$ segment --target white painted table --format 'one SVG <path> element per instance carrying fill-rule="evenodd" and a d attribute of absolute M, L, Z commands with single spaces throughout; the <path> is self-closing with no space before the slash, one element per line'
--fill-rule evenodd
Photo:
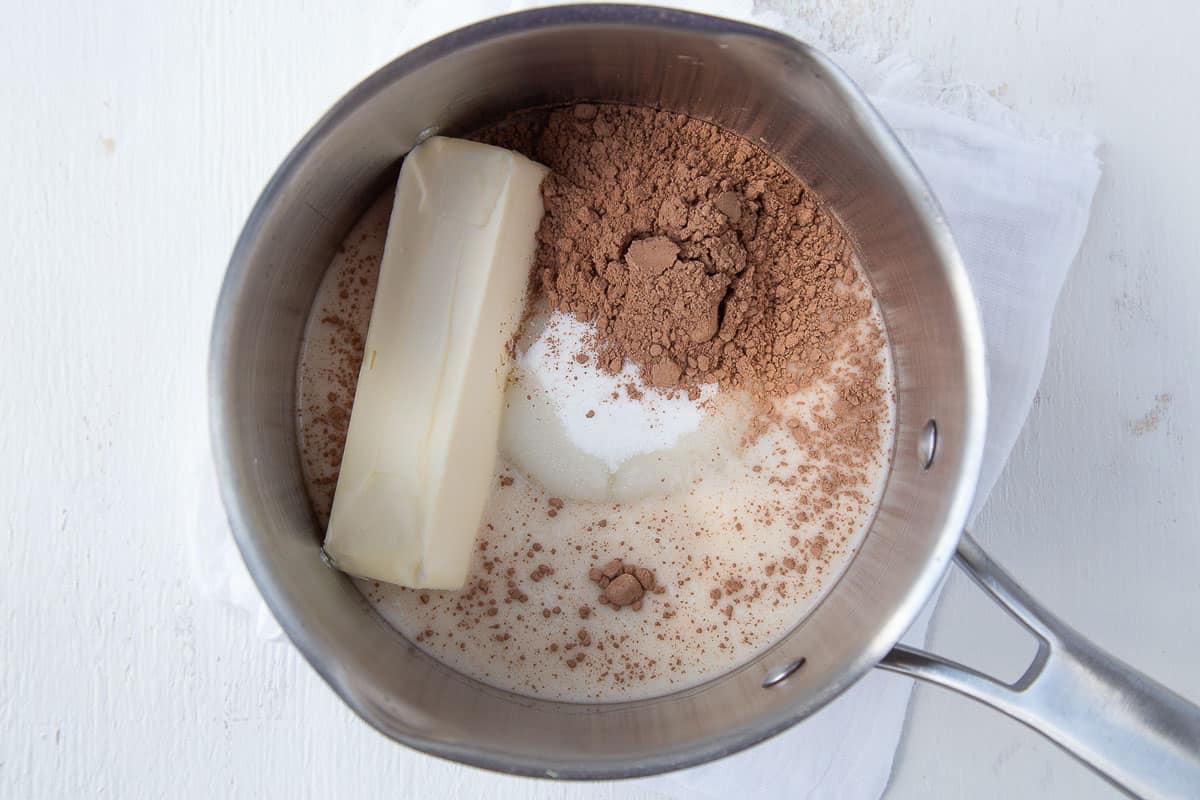
<path fill-rule="evenodd" d="M 288 645 L 260 643 L 243 617 L 194 599 L 182 537 L 194 505 L 189 452 L 203 430 L 205 352 L 212 298 L 233 239 L 257 193 L 285 152 L 337 95 L 429 29 L 418 2 L 134 4 L 104 8 L 61 2 L 9 4 L 1 32 L 0 227 L 9 257 L 0 275 L 0 376 L 0 516 L 5 563 L 0 584 L 0 796 L 444 796 L 629 798 L 643 793 L 628 786 L 563 786 L 493 776 L 417 756 L 359 724 Z M 779 0 L 842 46 L 866 36 L 930 62 L 946 79 L 979 82 L 1032 119 L 1090 128 L 1105 140 L 1105 170 L 1086 243 L 1061 300 L 1047 372 L 1028 426 L 976 534 L 1037 595 L 1091 637 L 1195 700 L 1200 700 L 1200 497 L 1198 344 L 1200 340 L 1199 201 L 1197 6 L 1164 1 L 1100 8 L 1089 0 L 944 3 L 933 0 Z M 891 790 L 891 797 L 1103 796 L 1113 790 L 1019 725 L 937 689 L 921 688 Z M 1023 640 L 993 612 L 959 580 L 935 620 L 934 646 L 984 665 L 1009 664 Z"/>

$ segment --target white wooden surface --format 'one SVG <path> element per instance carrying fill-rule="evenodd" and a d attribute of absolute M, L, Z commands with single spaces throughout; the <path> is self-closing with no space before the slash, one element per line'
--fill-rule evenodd
<path fill-rule="evenodd" d="M 8 256 L 0 275 L 0 453 L 0 797 L 153 796 L 641 797 L 647 793 L 630 786 L 562 786 L 487 775 L 415 755 L 383 740 L 352 717 L 287 645 L 260 643 L 244 618 L 195 598 L 182 539 L 194 506 L 190 454 L 203 431 L 205 351 L 212 297 L 235 234 L 261 186 L 289 147 L 337 96 L 411 40 L 433 32 L 419 2 L 87 4 L 7 2 L 0 27 L 0 230 Z M 908 52 L 933 65 L 945 79 L 980 83 L 1035 120 L 1088 127 L 1105 139 L 1105 171 L 1086 243 L 1060 303 L 1047 374 L 1027 428 L 976 534 L 1039 597 L 1102 644 L 1200 702 L 1200 498 L 1198 358 L 1200 273 L 1196 268 L 1200 165 L 1196 140 L 1199 13 L 1191 2 L 852 0 L 776 1 L 844 45 L 867 38 Z M 1107 786 L 1020 726 L 939 690 L 921 688 L 891 790 L 891 797 L 1105 796 Z M 983 665 L 1010 665 L 1022 640 L 958 580 L 935 620 L 935 646 Z"/>

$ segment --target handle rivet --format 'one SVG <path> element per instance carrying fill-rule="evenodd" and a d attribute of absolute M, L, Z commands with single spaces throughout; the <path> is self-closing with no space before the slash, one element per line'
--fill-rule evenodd
<path fill-rule="evenodd" d="M 928 470 L 932 465 L 936 451 L 938 434 L 936 421 L 931 419 L 925 424 L 918 441 L 918 457 L 922 470 Z"/>
<path fill-rule="evenodd" d="M 802 657 L 790 663 L 769 673 L 762 683 L 763 688 L 771 688 L 780 684 L 803 666 L 806 662 L 806 658 Z"/>

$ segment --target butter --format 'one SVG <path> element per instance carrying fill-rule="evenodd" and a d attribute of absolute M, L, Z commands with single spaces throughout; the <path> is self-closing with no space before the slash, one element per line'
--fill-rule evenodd
<path fill-rule="evenodd" d="M 415 588 L 458 590 L 464 585 L 483 511 L 493 488 L 504 393 L 510 362 L 505 350 L 522 317 L 538 228 L 543 214 L 540 185 L 547 168 L 503 148 L 436 136 L 413 148 L 402 164 L 341 467 L 324 548 L 339 569 L 354 575 Z"/>

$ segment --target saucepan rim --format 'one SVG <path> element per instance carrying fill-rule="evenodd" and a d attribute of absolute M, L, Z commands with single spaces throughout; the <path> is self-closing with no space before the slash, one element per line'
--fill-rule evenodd
<path fill-rule="evenodd" d="M 263 191 L 250 214 L 233 251 L 219 297 L 211 341 L 209 372 L 211 434 L 222 494 L 234 535 L 250 572 L 285 632 L 319 674 L 360 717 L 382 732 L 418 750 L 476 766 L 514 774 L 545 776 L 552 771 L 466 747 L 404 736 L 382 724 L 379 713 L 348 687 L 337 665 L 333 665 L 309 635 L 303 620 L 280 598 L 269 574 L 266 556 L 254 543 L 246 502 L 229 476 L 234 472 L 224 382 L 228 359 L 236 346 L 227 330 L 248 275 L 253 253 L 273 203 L 318 144 L 352 114 L 395 80 L 458 50 L 532 28 L 589 25 L 624 25 L 674 28 L 705 35 L 736 35 L 798 50 L 815 60 L 852 105 L 852 112 L 871 127 L 872 138 L 921 215 L 928 237 L 944 268 L 948 292 L 953 299 L 965 355 L 965 418 L 957 479 L 934 550 L 902 601 L 882 623 L 869 651 L 847 666 L 837 681 L 823 688 L 815 707 L 782 723 L 731 732 L 720 741 L 684 754 L 670 753 L 622 768 L 605 764 L 582 764 L 573 769 L 553 771 L 555 777 L 588 778 L 635 777 L 703 763 L 750 746 L 785 729 L 837 696 L 877 663 L 898 640 L 931 595 L 951 561 L 972 500 L 982 454 L 986 408 L 982 335 L 973 293 L 942 212 L 924 180 L 902 146 L 856 86 L 820 52 L 784 34 L 756 26 L 690 12 L 632 5 L 584 5 L 551 7 L 495 17 L 446 34 L 398 57 L 349 90 L 310 130 L 284 160 Z"/>

